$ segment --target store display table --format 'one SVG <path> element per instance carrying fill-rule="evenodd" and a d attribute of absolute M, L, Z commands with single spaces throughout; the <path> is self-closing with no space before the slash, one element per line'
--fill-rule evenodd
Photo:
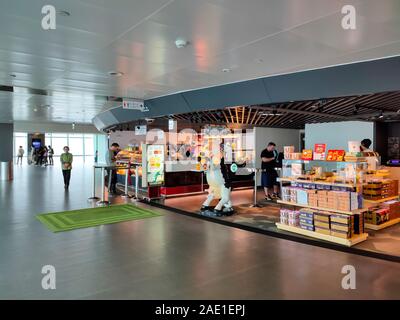
<path fill-rule="evenodd" d="M 279 223 L 276 223 L 277 228 L 281 230 L 287 231 L 306 236 L 335 243 L 350 247 L 354 245 L 364 241 L 368 238 L 368 234 L 367 233 L 359 234 L 361 235 L 356 235 L 351 238 L 347 239 L 343 239 L 341 238 L 323 234 L 313 231 L 305 230 L 301 228 L 287 225 Z"/>

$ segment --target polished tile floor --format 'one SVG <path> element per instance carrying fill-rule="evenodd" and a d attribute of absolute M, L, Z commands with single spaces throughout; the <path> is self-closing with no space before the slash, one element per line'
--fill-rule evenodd
<path fill-rule="evenodd" d="M 162 217 L 53 234 L 34 218 L 38 213 L 81 208 L 91 206 L 87 199 L 91 191 L 91 169 L 88 164 L 76 163 L 73 170 L 70 192 L 64 192 L 60 168 L 16 167 L 14 182 L 0 182 L 0 299 L 231 299 L 341 299 L 371 299 L 400 299 L 400 264 L 338 252 L 257 234 L 165 211 Z M 56 290 L 43 290 L 41 286 L 42 277 L 41 270 L 43 265 L 53 265 L 56 269 Z M 344 265 L 353 265 L 356 270 L 356 290 L 344 290 L 341 286 L 343 275 L 341 271 Z"/>

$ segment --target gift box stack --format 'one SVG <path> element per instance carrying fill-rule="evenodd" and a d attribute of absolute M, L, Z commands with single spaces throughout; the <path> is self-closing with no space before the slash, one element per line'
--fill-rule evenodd
<path fill-rule="evenodd" d="M 376 225 L 379 225 L 386 222 L 390 220 L 390 212 L 389 208 L 383 208 L 379 206 L 375 207 L 373 207 L 369 208 L 365 215 L 365 223 Z"/>
<path fill-rule="evenodd" d="M 318 197 L 317 190 L 307 190 L 308 196 L 308 204 L 309 206 L 318 207 Z"/>
<path fill-rule="evenodd" d="M 295 210 L 289 210 L 288 215 L 288 225 L 293 226 L 299 226 L 299 211 Z"/>
<path fill-rule="evenodd" d="M 300 212 L 296 210 L 291 210 L 282 208 L 280 211 L 280 223 L 296 227 L 299 226 L 299 218 Z"/>
<path fill-rule="evenodd" d="M 291 192 L 291 188 L 289 187 L 282 187 L 281 193 L 282 199 L 283 201 L 290 202 L 291 196 L 290 198 Z"/>
<path fill-rule="evenodd" d="M 346 239 L 351 238 L 353 233 L 354 227 L 354 216 L 347 215 L 341 214 L 332 214 L 331 217 L 331 235 L 337 237 Z"/>
<path fill-rule="evenodd" d="M 363 185 L 363 195 L 365 199 L 374 200 L 378 200 L 387 198 L 398 195 L 398 180 L 394 180 L 384 179 L 386 180 L 378 181 L 371 181 L 366 184 Z"/>
<path fill-rule="evenodd" d="M 330 214 L 328 213 L 319 211 L 314 213 L 314 218 L 315 232 L 327 235 L 330 235 Z"/>
<path fill-rule="evenodd" d="M 288 225 L 288 211 L 290 210 L 282 208 L 280 210 L 280 223 L 283 224 Z"/>
<path fill-rule="evenodd" d="M 387 201 L 381 204 L 380 207 L 383 208 L 387 208 L 389 211 L 390 219 L 393 219 L 400 218 L 400 201 L 396 200 L 390 200 L 392 201 Z"/>
<path fill-rule="evenodd" d="M 299 223 L 301 228 L 310 231 L 314 231 L 314 211 L 310 209 L 304 208 L 303 208 L 299 210 Z"/>
<path fill-rule="evenodd" d="M 324 208 L 328 208 L 328 191 L 323 190 L 319 190 L 317 191 L 318 207 Z"/>

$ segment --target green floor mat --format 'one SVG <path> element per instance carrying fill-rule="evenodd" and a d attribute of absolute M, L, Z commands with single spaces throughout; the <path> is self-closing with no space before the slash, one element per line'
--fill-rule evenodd
<path fill-rule="evenodd" d="M 132 205 L 125 204 L 123 205 L 114 205 L 106 207 L 92 208 L 77 210 L 61 212 L 40 214 L 36 216 L 38 220 L 42 222 L 47 228 L 54 232 L 59 232 L 102 225 L 121 222 L 125 221 L 136 220 L 160 216 L 163 215 L 153 210 L 146 209 Z"/>

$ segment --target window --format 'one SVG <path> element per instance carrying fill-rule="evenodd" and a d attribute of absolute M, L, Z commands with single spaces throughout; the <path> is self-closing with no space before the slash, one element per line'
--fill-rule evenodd
<path fill-rule="evenodd" d="M 85 135 L 85 155 L 88 156 L 94 156 L 94 135 Z"/>
<path fill-rule="evenodd" d="M 73 138 L 69 137 L 69 144 L 70 151 L 73 155 L 77 156 L 81 156 L 84 155 L 84 149 L 83 145 L 84 141 L 83 138 Z"/>
<path fill-rule="evenodd" d="M 69 146 L 71 152 L 74 156 L 93 157 L 94 153 L 95 134 L 71 133 L 45 133 L 45 142 L 46 146 L 52 146 L 55 156 L 60 156 L 63 151 L 64 146 Z M 27 147 L 28 141 L 28 133 L 14 132 L 14 151 L 16 156 L 18 151 L 19 145 L 23 147 L 25 151 L 25 157 L 29 151 Z"/>
<path fill-rule="evenodd" d="M 53 135 L 52 140 L 52 147 L 54 151 L 54 155 L 58 156 L 62 154 L 63 152 L 63 148 L 68 145 L 68 140 L 67 136 L 63 137 L 54 137 Z"/>

